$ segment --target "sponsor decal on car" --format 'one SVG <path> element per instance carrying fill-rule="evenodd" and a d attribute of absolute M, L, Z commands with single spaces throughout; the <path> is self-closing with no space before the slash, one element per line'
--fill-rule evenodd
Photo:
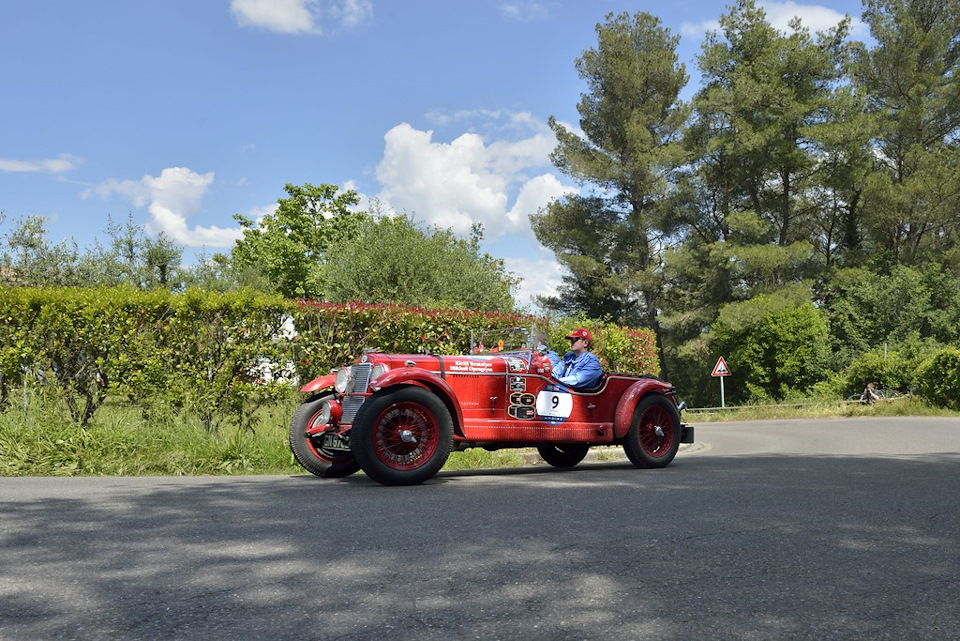
<path fill-rule="evenodd" d="M 531 420 L 537 418 L 537 412 L 535 406 L 536 398 L 533 394 L 516 391 L 510 394 L 510 404 L 508 408 L 508 413 L 511 417 L 524 420 Z"/>
<path fill-rule="evenodd" d="M 455 360 L 448 365 L 448 371 L 456 373 L 489 373 L 493 372 L 493 363 L 485 358 L 472 358 L 468 360 Z"/>
<path fill-rule="evenodd" d="M 511 357 L 506 359 L 510 372 L 523 372 L 527 370 L 527 363 L 523 359 Z"/>

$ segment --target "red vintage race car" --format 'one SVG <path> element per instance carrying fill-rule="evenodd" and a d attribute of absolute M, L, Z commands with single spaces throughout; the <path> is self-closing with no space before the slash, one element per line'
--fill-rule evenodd
<path fill-rule="evenodd" d="M 551 361 L 527 343 L 525 331 L 519 339 L 497 340 L 493 350 L 476 350 L 471 355 L 401 354 L 367 353 L 354 364 L 314 380 L 300 389 L 309 396 L 292 418 L 289 434 L 290 446 L 298 462 L 309 472 L 324 478 L 345 477 L 362 469 L 369 477 L 385 485 L 411 485 L 429 480 L 441 469 L 451 452 L 474 447 L 489 449 L 535 447 L 547 464 L 566 469 L 582 461 L 592 445 L 622 445 L 629 460 L 638 468 L 660 468 L 673 461 L 680 444 L 694 442 L 694 427 L 681 423 L 682 404 L 677 403 L 674 386 L 655 377 L 604 372 L 600 382 L 587 390 L 562 385 L 551 377 Z"/>

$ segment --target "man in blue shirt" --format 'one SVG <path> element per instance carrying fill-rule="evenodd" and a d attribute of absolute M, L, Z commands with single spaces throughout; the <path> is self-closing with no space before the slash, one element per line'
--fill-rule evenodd
<path fill-rule="evenodd" d="M 597 357 L 589 351 L 592 343 L 592 335 L 588 330 L 581 328 L 572 332 L 566 338 L 571 341 L 571 349 L 562 358 L 553 373 L 555 379 L 565 385 L 576 388 L 590 388 L 598 383 L 602 375 L 602 367 Z"/>

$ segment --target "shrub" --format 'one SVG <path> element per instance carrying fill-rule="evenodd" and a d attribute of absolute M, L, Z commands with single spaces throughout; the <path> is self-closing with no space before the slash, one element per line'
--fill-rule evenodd
<path fill-rule="evenodd" d="M 749 301 L 724 305 L 714 326 L 714 357 L 723 355 L 731 370 L 729 382 L 731 400 L 755 401 L 769 398 L 781 400 L 793 391 L 803 392 L 827 377 L 826 364 L 829 356 L 827 346 L 828 330 L 823 312 L 815 307 L 803 291 L 786 289 L 776 294 L 760 295 Z"/>
<path fill-rule="evenodd" d="M 468 353 L 472 336 L 487 330 L 537 326 L 549 329 L 551 320 L 518 313 L 484 313 L 465 310 L 425 310 L 402 305 L 353 303 L 333 304 L 291 300 L 242 290 L 224 294 L 192 289 L 179 294 L 163 290 L 146 291 L 122 288 L 11 288 L 0 292 L 0 406 L 8 396 L 11 386 L 33 382 L 65 403 L 73 420 L 85 426 L 110 393 L 120 395 L 149 413 L 160 411 L 188 411 L 200 416 L 211 432 L 229 417 L 246 427 L 255 409 L 289 394 L 291 379 L 307 380 L 353 360 L 369 348 L 393 352 Z M 596 334 L 599 357 L 614 371 L 659 372 L 652 333 L 576 318 L 554 331 L 562 336 L 567 325 L 584 325 Z"/>
<path fill-rule="evenodd" d="M 853 361 L 843 374 L 844 387 L 843 394 L 848 395 L 861 392 L 867 383 L 872 381 L 877 389 L 888 389 L 906 392 L 914 386 L 915 374 L 918 362 L 897 351 L 890 350 L 885 354 L 883 348 L 871 350 L 861 355 Z"/>
<path fill-rule="evenodd" d="M 921 365 L 917 374 L 917 390 L 920 396 L 933 404 L 953 410 L 960 410 L 960 349 L 954 348 L 946 348 L 935 354 Z"/>

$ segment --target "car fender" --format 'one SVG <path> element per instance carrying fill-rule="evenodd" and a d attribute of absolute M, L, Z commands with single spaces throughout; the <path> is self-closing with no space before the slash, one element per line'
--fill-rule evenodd
<path fill-rule="evenodd" d="M 405 367 L 391 370 L 371 382 L 370 389 L 376 393 L 393 386 L 415 384 L 430 390 L 446 405 L 454 421 L 455 432 L 462 435 L 463 415 L 458 399 L 449 384 L 438 374 L 427 370 L 413 367 Z"/>
<path fill-rule="evenodd" d="M 655 378 L 646 378 L 636 382 L 623 393 L 617 405 L 614 420 L 614 437 L 618 439 L 625 437 L 631 426 L 634 412 L 641 399 L 649 393 L 658 393 L 666 396 L 671 388 L 669 384 Z"/>
<path fill-rule="evenodd" d="M 317 378 L 311 381 L 300 388 L 300 393 L 311 393 L 333 388 L 336 380 L 336 373 L 332 373 Z"/>

